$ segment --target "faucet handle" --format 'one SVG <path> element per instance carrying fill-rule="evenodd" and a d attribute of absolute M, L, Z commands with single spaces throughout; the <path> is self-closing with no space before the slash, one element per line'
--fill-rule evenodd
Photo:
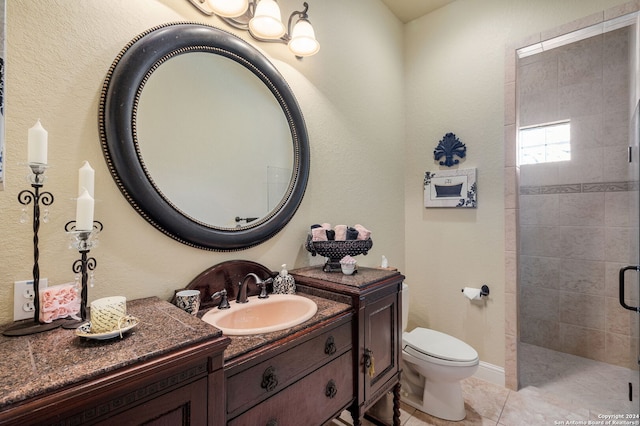
<path fill-rule="evenodd" d="M 256 284 L 261 288 L 261 292 L 259 296 L 257 297 L 260 299 L 265 299 L 269 297 L 267 291 L 267 284 L 269 284 L 273 282 L 273 278 L 269 278 L 265 280 L 257 282 Z"/>
<path fill-rule="evenodd" d="M 227 293 L 226 288 L 222 290 L 217 292 L 212 295 L 211 298 L 214 299 L 217 297 L 221 297 L 221 299 L 218 305 L 218 309 L 229 309 L 230 305 L 228 301 Z"/>

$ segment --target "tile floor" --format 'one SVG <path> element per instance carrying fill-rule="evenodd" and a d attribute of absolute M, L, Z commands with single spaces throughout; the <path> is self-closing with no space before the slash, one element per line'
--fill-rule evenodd
<path fill-rule="evenodd" d="M 638 372 L 613 366 L 536 347 L 521 348 L 527 357 L 526 368 L 521 379 L 530 381 L 529 385 L 516 392 L 474 377 L 464 380 L 462 384 L 467 414 L 466 419 L 460 422 L 449 422 L 427 415 L 401 402 L 401 425 L 406 426 L 476 425 L 525 426 L 540 425 L 597 424 L 602 421 L 601 414 L 617 414 L 638 413 L 640 409 L 638 394 Z M 391 394 L 373 408 L 378 417 L 391 424 Z M 352 424 L 350 414 L 346 412 L 340 417 L 324 426 L 347 426 Z M 634 402 L 628 402 L 628 377 L 634 380 Z M 627 423 L 617 424 L 640 425 L 637 418 Z M 362 424 L 369 426 L 374 424 L 365 420 Z"/>
<path fill-rule="evenodd" d="M 520 380 L 522 388 L 534 387 L 543 392 L 561 396 L 566 400 L 575 404 L 587 407 L 593 412 L 597 411 L 608 414 L 637 412 L 640 408 L 640 387 L 638 371 L 559 352 L 532 345 L 520 343 L 519 347 L 520 365 Z M 629 382 L 632 382 L 633 396 L 633 401 L 629 401 Z"/>

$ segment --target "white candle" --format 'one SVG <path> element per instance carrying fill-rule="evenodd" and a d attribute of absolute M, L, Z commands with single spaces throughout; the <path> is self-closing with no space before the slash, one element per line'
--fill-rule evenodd
<path fill-rule="evenodd" d="M 119 329 L 119 324 L 122 318 L 126 316 L 126 298 L 123 296 L 113 296 L 95 300 L 90 304 L 91 332 L 96 333 L 103 333 L 115 331 Z"/>
<path fill-rule="evenodd" d="M 90 165 L 88 161 L 85 161 L 82 166 L 79 170 L 78 189 L 78 195 L 82 195 L 83 188 L 86 189 L 91 197 L 95 198 L 94 191 L 94 169 Z"/>
<path fill-rule="evenodd" d="M 36 124 L 28 130 L 28 163 L 36 163 L 47 164 L 47 143 L 48 133 L 42 126 L 39 119 Z"/>
<path fill-rule="evenodd" d="M 77 198 L 76 215 L 76 222 L 75 229 L 78 231 L 91 231 L 93 228 L 94 200 L 89 194 L 85 187 L 84 189 L 83 187 L 81 195 Z"/>

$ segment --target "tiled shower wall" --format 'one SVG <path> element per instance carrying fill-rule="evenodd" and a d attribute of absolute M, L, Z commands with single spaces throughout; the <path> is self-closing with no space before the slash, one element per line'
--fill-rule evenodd
<path fill-rule="evenodd" d="M 638 341 L 631 337 L 638 334 L 634 314 L 621 308 L 618 302 L 618 269 L 635 262 L 638 242 L 637 213 L 633 208 L 637 203 L 638 181 L 629 177 L 628 151 L 630 118 L 633 111 L 630 105 L 630 52 L 632 31 L 627 27 L 518 60 L 517 65 L 518 125 L 527 126 L 569 119 L 571 124 L 571 161 L 520 166 L 519 195 L 519 341 L 630 368 L 638 368 L 634 356 Z"/>

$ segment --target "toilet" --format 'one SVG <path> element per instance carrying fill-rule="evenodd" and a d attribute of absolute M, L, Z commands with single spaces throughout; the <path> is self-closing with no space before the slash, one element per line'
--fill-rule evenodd
<path fill-rule="evenodd" d="M 464 419 L 466 415 L 460 381 L 471 376 L 477 371 L 479 364 L 479 357 L 475 349 L 459 339 L 437 331 L 419 327 L 407 333 L 408 309 L 409 303 L 408 286 L 403 283 L 402 290 L 402 322 L 403 329 L 402 342 L 402 400 L 421 411 L 436 417 L 452 421 L 459 421 Z"/>

